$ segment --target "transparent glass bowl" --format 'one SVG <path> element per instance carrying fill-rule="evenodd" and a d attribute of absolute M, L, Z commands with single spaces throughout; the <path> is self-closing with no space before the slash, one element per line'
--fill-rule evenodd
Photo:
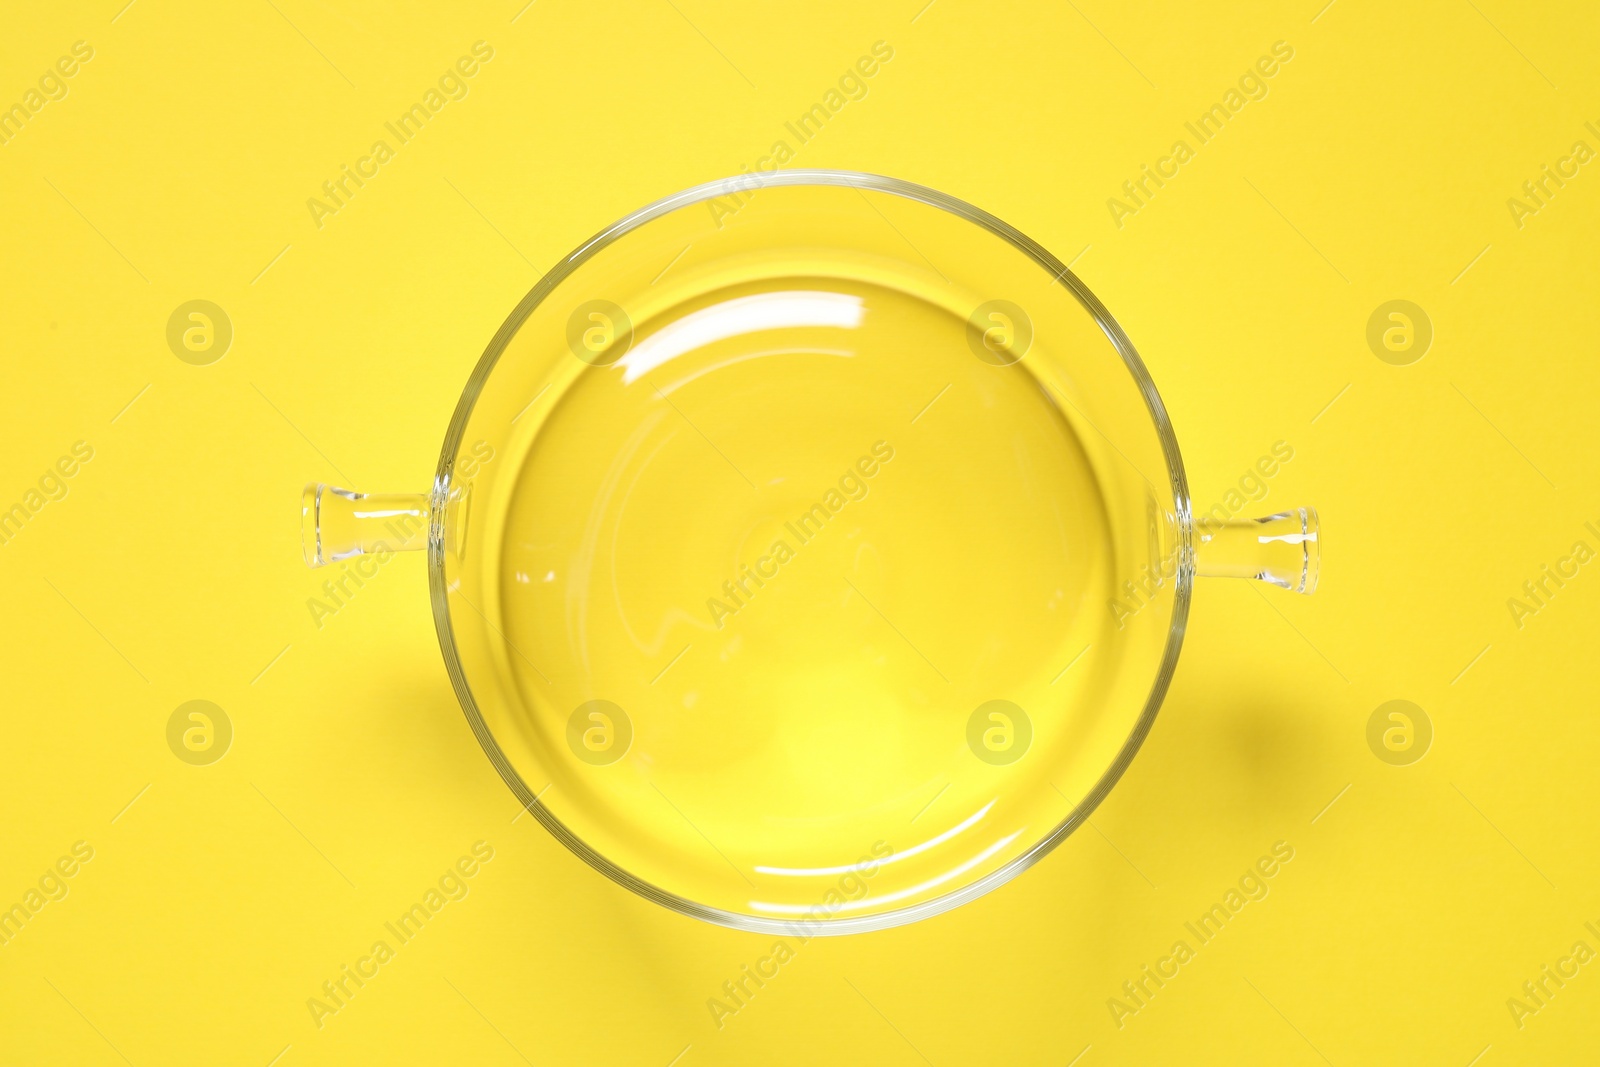
<path fill-rule="evenodd" d="M 604 229 L 551 270 L 506 319 L 470 378 L 448 429 L 431 491 L 374 496 L 315 484 L 304 490 L 305 548 L 311 566 L 426 546 L 435 619 L 445 662 L 468 721 L 492 763 L 529 812 L 578 855 L 619 884 L 683 913 L 745 930 L 839 933 L 885 927 L 936 914 L 997 887 L 1040 859 L 1087 818 L 1118 780 L 1148 733 L 1177 663 L 1194 575 L 1249 577 L 1308 594 L 1319 562 L 1316 512 L 1305 508 L 1264 518 L 1192 514 L 1179 452 L 1162 402 L 1131 342 L 1096 297 L 1055 256 L 995 217 L 945 194 L 890 178 L 834 171 L 792 171 L 709 183 L 657 202 Z"/>

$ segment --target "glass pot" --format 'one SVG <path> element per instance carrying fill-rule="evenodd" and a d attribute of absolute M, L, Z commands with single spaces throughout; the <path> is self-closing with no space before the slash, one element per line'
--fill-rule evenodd
<path fill-rule="evenodd" d="M 1093 813 L 1142 745 L 1174 674 L 1195 575 L 1252 578 L 1308 594 L 1318 579 L 1317 513 L 1306 507 L 1265 518 L 1192 513 L 1180 454 L 1165 409 L 1131 341 L 1101 303 L 1056 256 L 982 209 L 922 186 L 863 173 L 799 170 L 712 182 L 661 200 L 605 228 L 554 267 L 505 319 L 464 388 L 427 493 L 376 495 L 311 484 L 303 497 L 305 559 L 315 567 L 366 554 L 425 548 L 439 645 L 467 720 L 493 765 L 527 810 L 577 855 L 620 884 L 681 913 L 745 930 L 842 934 L 914 921 L 976 898 L 1036 863 Z"/>

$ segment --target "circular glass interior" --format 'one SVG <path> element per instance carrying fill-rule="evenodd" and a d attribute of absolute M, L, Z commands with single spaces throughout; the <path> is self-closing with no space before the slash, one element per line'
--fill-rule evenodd
<path fill-rule="evenodd" d="M 1017 866 L 1100 789 L 1147 708 L 1168 644 L 1176 577 L 1170 480 L 1147 400 L 1120 354 L 1069 284 L 1002 236 L 948 209 L 874 188 L 797 184 L 684 202 L 626 230 L 520 308 L 455 449 L 452 553 L 445 554 L 452 639 L 472 698 L 507 766 L 552 820 L 628 879 L 752 924 L 861 925 L 891 914 L 911 915 Z"/>

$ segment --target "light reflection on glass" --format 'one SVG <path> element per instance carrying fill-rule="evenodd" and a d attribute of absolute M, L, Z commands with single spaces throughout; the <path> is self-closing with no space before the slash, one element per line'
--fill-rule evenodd
<path fill-rule="evenodd" d="M 728 338 L 766 330 L 813 327 L 857 328 L 864 314 L 863 300 L 854 295 L 816 291 L 782 291 L 736 298 L 696 311 L 673 322 L 640 342 L 616 364 L 623 369 L 623 384 L 629 384 L 678 356 Z"/>
<path fill-rule="evenodd" d="M 922 893 L 957 877 L 983 862 L 1008 845 L 1020 835 L 1021 829 L 996 842 L 966 862 L 936 877 L 914 886 L 892 893 L 876 896 L 869 895 L 858 900 L 845 901 L 837 905 L 789 905 L 750 901 L 749 906 L 758 911 L 781 914 L 807 914 L 823 909 L 833 912 L 840 912 L 878 907 Z"/>
<path fill-rule="evenodd" d="M 995 802 L 991 800 L 988 804 L 959 824 L 927 841 L 898 852 L 878 862 L 880 866 L 906 859 L 939 845 L 974 825 L 987 814 Z M 753 867 L 757 873 L 787 876 L 825 876 L 843 874 L 859 870 L 863 864 L 857 864 L 814 868 L 788 868 L 761 866 Z"/>

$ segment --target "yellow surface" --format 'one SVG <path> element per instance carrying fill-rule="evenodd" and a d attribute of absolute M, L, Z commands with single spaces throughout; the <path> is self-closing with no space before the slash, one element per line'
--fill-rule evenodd
<path fill-rule="evenodd" d="M 1575 3 L 1533 12 L 1505 3 L 1241 5 L 1231 10 L 917 2 L 797 8 L 708 3 L 454 5 L 446 16 L 379 5 L 113 3 L 7 12 L 0 98 L 36 111 L 0 148 L 4 365 L 0 506 L 38 506 L 0 549 L 6 684 L 0 899 L 40 905 L 0 949 L 0 1060 L 21 1063 L 924 1063 L 1582 1063 L 1600 1038 L 1600 974 L 1572 948 L 1600 949 L 1593 692 L 1600 506 L 1593 425 L 1598 177 L 1573 159 L 1574 141 L 1600 149 L 1599 13 Z M 504 314 L 545 268 L 600 226 L 661 194 L 753 164 L 880 39 L 895 53 L 793 161 L 898 174 L 977 202 L 1073 260 L 1141 348 L 1172 411 L 1200 508 L 1245 482 L 1259 511 L 1311 502 L 1325 517 L 1323 588 L 1309 600 L 1223 581 L 1200 587 L 1177 683 L 1145 750 L 1088 829 L 1010 886 L 942 918 L 880 934 L 786 946 L 683 919 L 603 881 L 518 811 L 465 727 L 438 658 L 420 556 L 397 556 L 319 629 L 306 606 L 322 579 L 299 562 L 297 490 L 307 478 L 402 490 L 424 485 L 461 383 Z M 214 702 L 233 724 L 231 750 L 208 767 L 180 762 L 168 744 L 168 718 L 190 700 Z M 1424 359 L 1397 367 L 1367 347 L 1368 317 L 1395 298 L 1425 308 L 1435 335 Z M 196 298 L 225 308 L 235 336 L 221 361 L 197 367 L 168 348 L 168 317 Z M 1424 708 L 1434 735 L 1422 761 L 1392 766 L 1368 748 L 1368 717 L 1393 698 Z M 494 50 L 416 135 L 379 164 L 370 146 L 481 40 Z M 1282 40 L 1294 51 L 1227 122 L 1205 145 L 1185 131 Z M 1176 976 L 1119 1026 L 1107 1001 L 1190 941 Z M 706 1004 L 749 965 L 778 973 L 719 1028 Z M 1106 202 L 1147 165 L 1177 172 L 1118 227 Z M 306 1003 L 349 965 L 374 975 L 319 1026 Z M 1206 945 L 1185 930 L 1242 881 L 1252 900 Z M 377 170 L 333 215 L 306 206 L 347 164 Z M 1507 206 L 1547 164 L 1577 172 L 1533 213 Z M 1571 576 L 1518 619 L 1507 605 L 1547 564 Z M 385 929 L 433 890 L 443 907 L 404 944 Z M 1577 970 L 1541 1004 L 1522 991 L 1546 965 Z M 80 40 L 93 58 L 27 97 Z M 1294 457 L 1260 482 L 1249 471 L 1282 440 Z"/>

